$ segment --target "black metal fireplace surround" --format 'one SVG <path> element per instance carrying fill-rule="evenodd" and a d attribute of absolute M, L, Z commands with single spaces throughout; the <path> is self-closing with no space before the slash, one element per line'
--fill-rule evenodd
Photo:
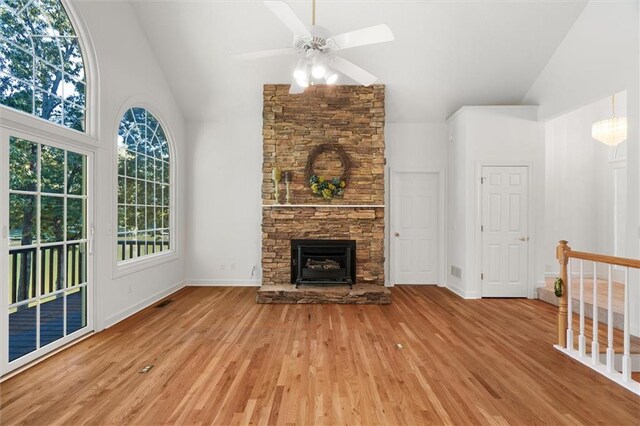
<path fill-rule="evenodd" d="M 356 240 L 333 240 L 302 239 L 298 240 L 291 240 L 291 283 L 297 287 L 302 284 L 322 285 L 339 284 L 345 284 L 351 287 L 356 281 Z"/>

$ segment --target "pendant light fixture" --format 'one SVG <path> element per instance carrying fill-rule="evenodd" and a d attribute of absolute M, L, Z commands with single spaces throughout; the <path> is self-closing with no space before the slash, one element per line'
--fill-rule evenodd
<path fill-rule="evenodd" d="M 592 137 L 603 144 L 610 146 L 615 146 L 621 143 L 627 139 L 627 117 L 616 117 L 615 112 L 615 95 L 611 96 L 612 102 L 612 118 L 607 119 L 596 122 L 592 127 Z"/>

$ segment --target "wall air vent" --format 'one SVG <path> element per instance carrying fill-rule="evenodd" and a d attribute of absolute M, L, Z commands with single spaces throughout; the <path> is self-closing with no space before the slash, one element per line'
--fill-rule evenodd
<path fill-rule="evenodd" d="M 451 265 L 450 268 L 450 274 L 460 279 L 461 279 L 461 275 L 462 273 L 461 268 Z"/>

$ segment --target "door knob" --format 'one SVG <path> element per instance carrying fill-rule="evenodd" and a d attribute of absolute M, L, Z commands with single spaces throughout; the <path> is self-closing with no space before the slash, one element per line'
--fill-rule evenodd
<path fill-rule="evenodd" d="M 394 235 L 395 237 L 399 237 L 401 235 L 397 232 L 395 232 Z"/>
<path fill-rule="evenodd" d="M 529 240 L 529 237 L 522 236 L 518 238 L 521 241 L 525 241 L 525 242 Z"/>

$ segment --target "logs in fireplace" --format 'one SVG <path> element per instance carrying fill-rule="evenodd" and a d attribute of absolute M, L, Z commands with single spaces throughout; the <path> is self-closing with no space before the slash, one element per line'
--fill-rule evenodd
<path fill-rule="evenodd" d="M 356 281 L 356 240 L 319 240 L 305 239 L 303 240 L 291 240 L 291 283 L 297 287 L 302 284 L 320 285 L 345 284 L 351 287 Z"/>

